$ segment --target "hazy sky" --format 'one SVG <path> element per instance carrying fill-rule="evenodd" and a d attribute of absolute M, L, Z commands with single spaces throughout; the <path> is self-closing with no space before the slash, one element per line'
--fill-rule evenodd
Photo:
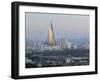
<path fill-rule="evenodd" d="M 26 19 L 26 39 L 37 40 L 37 39 L 40 40 L 46 40 L 48 37 L 48 30 L 50 26 L 51 28 L 51 21 L 52 21 L 54 33 L 55 39 L 65 38 L 68 39 L 73 39 L 84 38 L 88 38 L 89 36 L 89 16 L 87 15 L 82 15 L 66 14 L 52 14 L 48 13 L 50 14 L 46 13 L 28 13 L 28 11 L 25 15 Z"/>

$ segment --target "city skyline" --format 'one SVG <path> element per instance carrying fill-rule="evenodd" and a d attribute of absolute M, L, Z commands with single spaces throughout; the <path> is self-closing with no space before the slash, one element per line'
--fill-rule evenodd
<path fill-rule="evenodd" d="M 90 49 L 89 40 L 89 16 L 75 15 L 70 15 L 52 14 L 30 13 L 26 13 L 26 29 L 25 54 L 25 67 L 27 68 L 44 67 L 48 67 L 65 66 L 76 66 L 85 65 L 89 65 L 89 47 Z M 69 42 L 69 39 L 74 39 L 79 39 L 76 44 L 75 40 L 70 40 Z M 28 41 L 31 40 L 33 41 Z"/>

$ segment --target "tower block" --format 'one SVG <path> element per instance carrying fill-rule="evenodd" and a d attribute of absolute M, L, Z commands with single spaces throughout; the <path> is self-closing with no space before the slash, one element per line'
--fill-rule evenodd
<path fill-rule="evenodd" d="M 52 22 L 51 20 L 51 27 L 49 29 L 48 36 L 49 34 L 48 38 L 49 36 L 49 43 L 50 47 L 53 47 L 54 43 L 54 35 Z"/>

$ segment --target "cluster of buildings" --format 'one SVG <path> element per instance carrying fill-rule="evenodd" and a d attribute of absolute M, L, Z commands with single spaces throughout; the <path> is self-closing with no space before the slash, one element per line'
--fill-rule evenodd
<path fill-rule="evenodd" d="M 68 66 L 73 65 L 79 65 L 86 64 L 86 66 L 89 62 L 89 56 L 88 58 L 89 52 L 89 41 L 82 40 L 78 42 L 73 41 L 75 40 L 70 41 L 72 40 L 67 40 L 63 38 L 59 39 L 60 40 L 55 40 L 53 28 L 52 21 L 51 23 L 51 27 L 49 28 L 48 35 L 48 40 L 43 42 L 44 41 L 40 42 L 38 40 L 29 42 L 26 41 L 25 46 L 26 60 L 25 58 L 26 62 L 26 67 L 38 67 L 45 66 L 43 67 L 48 66 L 59 66 L 70 65 Z M 78 55 L 80 56 L 77 57 L 77 55 Z M 81 48 L 81 52 L 80 50 Z M 76 56 L 74 56 L 75 54 Z"/>
<path fill-rule="evenodd" d="M 34 42 L 34 44 L 32 45 L 26 45 L 26 49 L 38 50 L 42 50 L 40 51 L 45 50 L 56 50 L 69 49 L 89 49 L 89 43 L 87 42 L 83 42 L 75 43 L 68 41 L 64 41 L 66 40 L 62 39 L 58 41 L 57 40 L 56 44 L 51 46 L 42 42 Z"/>

